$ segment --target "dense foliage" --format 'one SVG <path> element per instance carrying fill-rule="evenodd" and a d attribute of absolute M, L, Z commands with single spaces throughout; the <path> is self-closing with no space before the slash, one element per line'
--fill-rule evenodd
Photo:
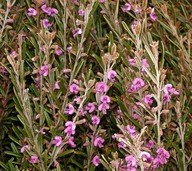
<path fill-rule="evenodd" d="M 192 89 L 192 55 L 191 51 L 192 43 L 192 2 L 187 0 L 55 0 L 1 0 L 0 5 L 0 152 L 0 170 L 11 171 L 61 171 L 96 170 L 123 171 L 150 170 L 183 171 L 192 170 L 191 154 L 192 124 L 191 119 L 192 103 L 191 99 Z"/>

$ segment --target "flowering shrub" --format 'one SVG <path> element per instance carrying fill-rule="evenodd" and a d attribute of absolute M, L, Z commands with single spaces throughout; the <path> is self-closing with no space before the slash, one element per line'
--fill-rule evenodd
<path fill-rule="evenodd" d="M 1 54 L 0 69 L 1 82 L 0 87 L 0 127 L 1 131 L 0 138 L 0 170 L 12 171 L 23 170 L 55 171 L 66 170 L 85 170 L 89 171 L 98 170 L 120 171 L 179 170 L 186 171 L 192 169 L 190 140 L 192 131 L 191 118 L 191 57 L 191 3 L 187 0 L 170 2 L 165 0 L 151 1 L 139 0 L 135 1 L 131 0 L 91 0 L 87 1 L 81 0 L 49 0 L 3 0 L 0 4 L 0 50 Z"/>

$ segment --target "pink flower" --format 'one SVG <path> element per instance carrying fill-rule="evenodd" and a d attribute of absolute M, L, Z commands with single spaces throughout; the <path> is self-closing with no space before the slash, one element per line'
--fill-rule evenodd
<path fill-rule="evenodd" d="M 55 89 L 59 90 L 60 89 L 59 82 L 57 80 L 55 83 Z"/>
<path fill-rule="evenodd" d="M 166 84 L 163 89 L 164 93 L 166 94 L 173 93 L 174 92 L 174 88 L 173 88 L 172 84 Z"/>
<path fill-rule="evenodd" d="M 62 143 L 62 137 L 60 136 L 55 136 L 54 140 L 55 138 L 55 140 L 52 141 L 52 144 L 55 144 L 57 147 L 61 145 Z"/>
<path fill-rule="evenodd" d="M 131 5 L 128 3 L 126 3 L 124 7 L 122 9 L 123 12 L 127 12 L 131 10 Z"/>
<path fill-rule="evenodd" d="M 134 65 L 136 62 L 134 58 L 130 58 L 129 60 L 129 64 L 130 66 L 134 66 Z"/>
<path fill-rule="evenodd" d="M 145 85 L 144 81 L 140 78 L 136 78 L 133 80 L 133 84 L 136 88 L 136 90 L 138 90 Z"/>
<path fill-rule="evenodd" d="M 137 120 L 138 119 L 138 115 L 134 113 L 133 116 L 132 114 L 133 119 Z"/>
<path fill-rule="evenodd" d="M 97 137 L 94 141 L 94 146 L 99 146 L 97 147 L 102 148 L 103 147 L 104 139 L 100 137 Z"/>
<path fill-rule="evenodd" d="M 37 15 L 37 11 L 33 8 L 29 8 L 28 11 L 28 16 L 36 16 Z"/>
<path fill-rule="evenodd" d="M 95 109 L 95 107 L 93 103 L 88 103 L 86 107 L 86 110 L 90 113 L 92 113 Z"/>
<path fill-rule="evenodd" d="M 100 101 L 104 103 L 110 103 L 110 97 L 107 95 L 103 95 L 100 97 Z"/>
<path fill-rule="evenodd" d="M 68 46 L 70 47 L 67 47 L 68 52 L 71 53 L 72 51 L 72 46 Z"/>
<path fill-rule="evenodd" d="M 170 103 L 171 98 L 172 97 L 168 94 L 164 94 L 163 97 L 163 98 L 164 103 L 162 104 L 166 105 L 169 101 Z"/>
<path fill-rule="evenodd" d="M 151 105 L 153 102 L 152 95 L 148 94 L 146 95 L 145 95 L 144 99 L 144 103 L 149 104 L 147 105 Z"/>
<path fill-rule="evenodd" d="M 48 19 L 43 19 L 42 21 L 44 29 L 45 28 L 50 27 L 52 25 L 50 24 Z"/>
<path fill-rule="evenodd" d="M 71 121 L 67 121 L 65 124 L 66 127 L 64 131 L 68 136 L 74 135 L 75 133 L 76 124 L 75 123 Z"/>
<path fill-rule="evenodd" d="M 70 85 L 69 89 L 71 93 L 73 93 L 78 94 L 79 90 L 79 86 L 77 84 L 73 84 L 71 85 Z"/>
<path fill-rule="evenodd" d="M 58 55 L 58 56 L 62 54 L 62 50 L 57 47 L 59 46 L 56 46 L 55 51 L 56 55 Z"/>
<path fill-rule="evenodd" d="M 73 35 L 74 39 L 79 33 L 79 35 L 83 33 L 82 32 L 81 28 L 77 28 L 74 30 L 72 30 Z"/>
<path fill-rule="evenodd" d="M 168 151 L 167 151 L 163 148 L 158 148 L 158 150 L 156 151 L 158 155 L 157 156 L 158 161 L 159 159 L 160 164 L 166 164 L 167 163 L 167 159 L 169 159 L 170 155 Z"/>
<path fill-rule="evenodd" d="M 34 155 L 32 156 L 31 157 L 29 162 L 32 164 L 39 162 L 38 161 L 38 157 Z"/>
<path fill-rule="evenodd" d="M 39 133 L 43 134 L 43 135 L 47 133 L 44 131 L 44 128 L 42 128 L 39 130 L 36 129 L 36 132 Z"/>
<path fill-rule="evenodd" d="M 94 125 L 98 125 L 100 122 L 100 117 L 95 115 L 96 116 L 92 116 L 91 121 L 92 119 L 92 124 Z"/>
<path fill-rule="evenodd" d="M 137 162 L 136 158 L 132 155 L 126 155 L 125 160 L 127 163 L 127 168 L 131 169 L 130 170 L 134 168 L 132 167 L 136 168 L 137 166 Z"/>
<path fill-rule="evenodd" d="M 68 141 L 69 145 L 73 148 L 77 147 L 76 146 L 76 144 L 74 142 L 74 137 L 70 137 Z"/>
<path fill-rule="evenodd" d="M 78 13 L 80 16 L 84 16 L 84 12 L 85 13 L 83 9 L 80 9 L 78 12 Z"/>
<path fill-rule="evenodd" d="M 92 163 L 96 166 L 97 166 L 101 163 L 100 162 L 99 156 L 95 155 L 97 156 L 94 156 L 93 160 L 92 158 Z"/>
<path fill-rule="evenodd" d="M 30 147 L 27 145 L 23 146 L 20 150 L 21 153 L 23 153 L 25 150 L 26 149 L 30 150 Z"/>
<path fill-rule="evenodd" d="M 149 160 L 151 156 L 150 153 L 143 151 L 145 152 L 141 152 L 140 157 L 144 162 L 148 161 L 148 158 Z"/>
<path fill-rule="evenodd" d="M 110 70 L 107 75 L 109 80 L 112 82 L 115 82 L 115 78 L 117 75 L 116 71 L 112 70 Z"/>
<path fill-rule="evenodd" d="M 135 126 L 130 127 L 130 125 L 128 125 L 127 124 L 126 129 L 128 132 L 131 138 L 134 138 L 137 134 Z"/>
<path fill-rule="evenodd" d="M 102 111 L 103 114 L 107 114 L 106 110 L 110 108 L 108 104 L 106 103 L 101 103 L 98 108 L 99 111 Z"/>
<path fill-rule="evenodd" d="M 95 91 L 98 92 L 107 92 L 108 91 L 108 87 L 106 83 L 104 82 L 99 82 L 96 84 L 96 88 Z"/>
<path fill-rule="evenodd" d="M 72 115 L 75 111 L 75 107 L 74 109 L 73 105 L 69 104 L 68 106 L 68 110 L 67 108 L 64 113 L 67 114 Z"/>
<path fill-rule="evenodd" d="M 49 7 L 45 6 L 47 5 L 45 4 L 41 6 L 42 11 L 46 13 L 47 13 L 48 16 L 55 16 L 53 15 L 58 14 L 58 10 L 54 8 Z"/>
<path fill-rule="evenodd" d="M 157 20 L 157 16 L 155 14 L 154 9 L 153 7 L 150 14 L 150 18 L 154 21 L 156 21 Z"/>
<path fill-rule="evenodd" d="M 153 140 L 149 140 L 148 144 L 146 144 L 146 147 L 151 149 L 152 148 L 154 147 L 155 143 Z"/>
<path fill-rule="evenodd" d="M 48 74 L 49 69 L 48 65 L 43 65 L 45 66 L 41 66 L 39 73 L 40 75 L 47 76 Z"/>

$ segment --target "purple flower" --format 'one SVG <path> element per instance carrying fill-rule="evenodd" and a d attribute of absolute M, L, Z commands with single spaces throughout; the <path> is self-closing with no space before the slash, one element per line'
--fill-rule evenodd
<path fill-rule="evenodd" d="M 99 146 L 97 147 L 102 148 L 103 147 L 104 139 L 100 137 L 97 137 L 94 141 L 94 146 Z"/>
<path fill-rule="evenodd" d="M 72 46 L 68 46 L 70 47 L 67 47 L 68 52 L 71 53 L 72 51 Z"/>
<path fill-rule="evenodd" d="M 128 125 L 127 124 L 126 129 L 128 132 L 131 138 L 134 138 L 137 134 L 135 126 L 130 127 L 130 125 Z"/>
<path fill-rule="evenodd" d="M 76 124 L 75 123 L 71 121 L 67 121 L 65 124 L 66 127 L 64 131 L 68 136 L 74 135 L 75 133 Z"/>
<path fill-rule="evenodd" d="M 96 116 L 92 116 L 91 121 L 92 119 L 92 124 L 94 125 L 98 125 L 100 122 L 100 117 L 95 115 Z"/>
<path fill-rule="evenodd" d="M 144 103 L 149 104 L 147 105 L 151 105 L 153 102 L 152 95 L 148 94 L 146 95 L 145 95 L 144 99 Z"/>
<path fill-rule="evenodd" d="M 166 94 L 173 93 L 174 92 L 174 88 L 173 88 L 172 84 L 166 84 L 163 89 L 164 93 Z"/>
<path fill-rule="evenodd" d="M 160 164 L 166 164 L 167 163 L 167 159 L 169 159 L 170 155 L 168 151 L 167 151 L 163 148 L 158 148 L 158 150 L 156 151 L 158 155 L 157 156 L 158 161 L 159 159 Z"/>
<path fill-rule="evenodd" d="M 37 15 L 37 11 L 33 8 L 29 8 L 28 11 L 28 16 L 36 16 Z"/>
<path fill-rule="evenodd" d="M 55 89 L 59 90 L 60 88 L 58 81 L 56 81 L 55 84 Z"/>
<path fill-rule="evenodd" d="M 92 163 L 96 166 L 97 166 L 101 163 L 100 162 L 99 156 L 95 155 L 97 156 L 94 156 L 93 160 L 92 158 Z"/>
<path fill-rule="evenodd" d="M 96 84 L 96 88 L 95 91 L 98 92 L 107 92 L 108 91 L 108 87 L 106 83 L 104 82 L 100 82 Z"/>
<path fill-rule="evenodd" d="M 98 108 L 99 111 L 102 111 L 103 114 L 107 114 L 106 110 L 110 108 L 108 104 L 106 103 L 101 103 Z"/>
<path fill-rule="evenodd" d="M 110 103 L 110 97 L 107 95 L 103 95 L 100 97 L 100 101 L 104 103 Z"/>
<path fill-rule="evenodd" d="M 76 144 L 74 142 L 74 137 L 70 137 L 68 141 L 69 145 L 73 148 L 77 147 L 76 146 Z"/>
<path fill-rule="evenodd" d="M 129 60 L 129 64 L 130 66 L 134 66 L 134 65 L 136 62 L 134 58 L 130 58 Z"/>
<path fill-rule="evenodd" d="M 100 3 L 104 3 L 106 1 L 104 0 L 100 0 Z"/>
<path fill-rule="evenodd" d="M 34 155 L 32 156 L 31 157 L 29 162 L 32 164 L 39 162 L 38 161 L 38 157 Z"/>
<path fill-rule="evenodd" d="M 154 147 L 155 143 L 153 140 L 149 140 L 148 144 L 146 144 L 146 147 L 151 149 L 152 148 Z"/>
<path fill-rule="evenodd" d="M 62 50 L 57 47 L 59 46 L 56 46 L 55 51 L 56 55 L 58 55 L 58 56 L 62 54 L 63 51 Z"/>
<path fill-rule="evenodd" d="M 157 20 L 157 16 L 155 14 L 154 9 L 153 7 L 150 14 L 150 18 L 154 21 L 156 21 Z"/>
<path fill-rule="evenodd" d="M 148 158 L 149 160 L 151 156 L 150 153 L 143 151 L 145 152 L 141 152 L 140 157 L 142 160 L 143 161 L 145 162 L 148 161 Z"/>
<path fill-rule="evenodd" d="M 43 19 L 42 21 L 44 29 L 45 28 L 50 27 L 52 25 L 50 24 L 48 19 Z"/>
<path fill-rule="evenodd" d="M 49 7 L 45 6 L 47 5 L 45 4 L 41 6 L 42 11 L 46 13 L 47 13 L 48 16 L 55 16 L 53 15 L 58 14 L 58 10 L 54 8 Z"/>
<path fill-rule="evenodd" d="M 126 3 L 122 9 L 123 12 L 127 12 L 131 10 L 131 5 L 128 3 Z"/>
<path fill-rule="evenodd" d="M 135 167 L 136 169 L 137 166 L 137 162 L 136 158 L 132 155 L 126 155 L 125 160 L 127 163 L 127 167 L 131 169 L 133 168 L 131 167 Z"/>
<path fill-rule="evenodd" d="M 77 84 L 74 84 L 70 85 L 69 89 L 71 93 L 78 94 L 79 90 L 79 86 Z"/>
<path fill-rule="evenodd" d="M 74 39 L 79 33 L 79 35 L 83 33 L 82 32 L 81 28 L 77 28 L 74 30 L 72 30 L 73 35 Z"/>
<path fill-rule="evenodd" d="M 72 115 L 75 111 L 75 107 L 74 109 L 73 105 L 69 104 L 68 106 L 68 110 L 67 108 L 64 113 L 67 114 Z"/>
<path fill-rule="evenodd" d="M 133 80 L 133 84 L 136 88 L 136 90 L 138 90 L 145 85 L 144 81 L 140 78 L 136 78 Z"/>
<path fill-rule="evenodd" d="M 55 136 L 54 141 L 53 139 L 52 144 L 55 144 L 57 147 L 61 145 L 62 143 L 62 137 L 60 136 Z"/>
<path fill-rule="evenodd" d="M 84 12 L 85 13 L 83 9 L 80 9 L 78 12 L 78 13 L 80 16 L 84 16 Z"/>
<path fill-rule="evenodd" d="M 95 109 L 95 107 L 93 103 L 88 103 L 86 107 L 86 110 L 90 113 L 92 113 Z"/>
<path fill-rule="evenodd" d="M 170 103 L 171 98 L 172 97 L 168 94 L 164 94 L 163 97 L 163 98 L 164 103 L 162 104 L 166 105 L 169 101 Z"/>
<path fill-rule="evenodd" d="M 117 75 L 116 71 L 112 70 L 110 70 L 107 75 L 108 79 L 112 82 L 115 82 L 115 78 Z"/>
<path fill-rule="evenodd" d="M 43 65 L 45 66 L 41 66 L 39 73 L 40 75 L 47 76 L 48 74 L 49 69 L 48 65 Z"/>
<path fill-rule="evenodd" d="M 30 150 L 30 147 L 27 145 L 23 146 L 20 150 L 21 153 L 23 153 L 25 150 L 26 149 Z"/>

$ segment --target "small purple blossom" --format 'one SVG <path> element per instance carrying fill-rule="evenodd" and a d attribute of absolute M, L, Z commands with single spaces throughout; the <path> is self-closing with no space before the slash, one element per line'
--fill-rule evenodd
<path fill-rule="evenodd" d="M 134 58 L 131 58 L 127 61 L 129 61 L 129 65 L 131 66 L 135 66 L 134 65 L 136 62 Z"/>
<path fill-rule="evenodd" d="M 36 16 L 37 15 L 37 11 L 33 8 L 29 8 L 28 11 L 28 16 Z"/>
<path fill-rule="evenodd" d="M 112 82 L 115 82 L 115 78 L 117 75 L 116 71 L 112 70 L 110 70 L 107 74 L 108 79 Z"/>
<path fill-rule="evenodd" d="M 164 94 L 163 97 L 163 98 L 164 103 L 162 104 L 166 105 L 169 101 L 170 103 L 171 98 L 172 97 L 168 94 Z"/>
<path fill-rule="evenodd" d="M 130 125 L 128 125 L 127 124 L 126 129 L 128 132 L 131 138 L 133 138 L 137 135 L 138 135 L 136 131 L 136 130 L 135 126 L 130 127 Z"/>
<path fill-rule="evenodd" d="M 72 104 L 69 104 L 68 106 L 68 110 L 67 108 L 64 113 L 67 114 L 72 115 L 75 111 L 75 109 Z"/>
<path fill-rule="evenodd" d="M 98 125 L 100 122 L 100 117 L 95 115 L 91 117 L 92 123 L 94 125 Z"/>
<path fill-rule="evenodd" d="M 59 90 L 60 89 L 59 82 L 57 80 L 55 83 L 55 89 Z"/>
<path fill-rule="evenodd" d="M 110 103 L 110 97 L 107 95 L 103 95 L 100 97 L 100 101 L 104 103 Z"/>
<path fill-rule="evenodd" d="M 74 142 L 74 137 L 71 136 L 68 141 L 69 145 L 73 148 L 77 147 L 76 146 L 76 144 Z"/>
<path fill-rule="evenodd" d="M 68 136 L 74 135 L 75 133 L 76 124 L 75 123 L 71 121 L 67 121 L 65 124 L 66 127 L 64 131 Z"/>
<path fill-rule="evenodd" d="M 108 113 L 107 112 L 106 110 L 110 108 L 108 104 L 106 103 L 101 103 L 98 108 L 99 111 L 103 111 L 102 112 L 104 115 Z"/>
<path fill-rule="evenodd" d="M 96 84 L 96 87 L 95 92 L 107 92 L 108 91 L 108 87 L 106 83 L 104 82 L 100 82 Z"/>
<path fill-rule="evenodd" d="M 62 137 L 60 136 L 55 136 L 54 141 L 53 139 L 52 144 L 55 144 L 57 147 L 61 145 L 62 143 Z"/>
<path fill-rule="evenodd" d="M 149 104 L 147 105 L 151 105 L 153 102 L 152 95 L 148 94 L 146 95 L 145 95 L 144 99 L 144 103 Z"/>
<path fill-rule="evenodd" d="M 132 155 L 126 155 L 125 160 L 127 163 L 127 170 L 131 171 L 136 170 L 137 166 L 137 162 L 136 158 Z"/>
<path fill-rule="evenodd" d="M 56 46 L 55 50 L 55 54 L 59 56 L 60 55 L 61 55 L 63 51 L 62 50 L 57 47 L 59 46 Z"/>
<path fill-rule="evenodd" d="M 83 33 L 82 32 L 81 28 L 77 28 L 74 30 L 72 30 L 73 35 L 74 39 L 79 33 L 79 35 Z"/>
<path fill-rule="evenodd" d="M 140 78 L 136 78 L 133 80 L 133 84 L 136 88 L 136 90 L 138 90 L 145 85 L 144 81 Z"/>
<path fill-rule="evenodd" d="M 72 84 L 71 86 L 70 84 L 69 90 L 71 93 L 78 94 L 79 90 L 79 86 L 76 84 Z"/>
<path fill-rule="evenodd" d="M 40 75 L 47 76 L 48 74 L 49 69 L 48 65 L 43 65 L 45 66 L 41 66 L 39 73 Z"/>
<path fill-rule="evenodd" d="M 141 160 L 145 162 L 149 160 L 147 159 L 150 159 L 151 156 L 150 153 L 143 151 L 142 153 L 141 151 L 140 158 L 143 159 Z"/>
<path fill-rule="evenodd" d="M 58 14 L 58 10 L 54 8 L 49 7 L 45 6 L 47 5 L 45 4 L 41 6 L 42 11 L 46 13 L 47 13 L 48 16 L 55 16 L 53 15 Z"/>
<path fill-rule="evenodd" d="M 30 147 L 27 145 L 23 146 L 20 150 L 21 153 L 23 153 L 25 150 L 26 149 L 30 150 Z"/>
<path fill-rule="evenodd" d="M 80 16 L 84 16 L 85 13 L 83 9 L 82 9 L 78 10 L 79 17 Z"/>
<path fill-rule="evenodd" d="M 126 3 L 122 9 L 123 12 L 127 12 L 131 10 L 131 5 L 128 3 Z"/>
<path fill-rule="evenodd" d="M 103 147 L 104 139 L 102 137 L 99 137 L 95 138 L 94 142 L 94 146 L 99 146 L 97 147 L 101 148 Z"/>
<path fill-rule="evenodd" d="M 104 3 L 106 1 L 104 0 L 100 0 L 100 3 Z"/>
<path fill-rule="evenodd" d="M 157 20 L 157 16 L 155 14 L 154 9 L 153 7 L 150 14 L 150 18 L 154 21 L 156 21 Z"/>
<path fill-rule="evenodd" d="M 88 103 L 85 109 L 90 113 L 92 113 L 95 109 L 95 105 L 92 103 Z"/>
<path fill-rule="evenodd" d="M 48 19 L 43 19 L 42 21 L 44 29 L 45 28 L 50 27 L 52 25 L 50 24 Z"/>
<path fill-rule="evenodd" d="M 169 94 L 174 92 L 174 88 L 173 88 L 172 84 L 166 84 L 163 88 L 163 90 L 165 94 Z"/>
<path fill-rule="evenodd" d="M 92 162 L 96 167 L 100 164 L 100 160 L 99 156 L 95 155 L 97 156 L 94 156 L 93 160 L 92 158 Z"/>
<path fill-rule="evenodd" d="M 167 163 L 167 159 L 169 159 L 170 155 L 168 151 L 167 151 L 163 148 L 158 148 L 158 150 L 156 151 L 158 155 L 157 156 L 158 161 L 159 159 L 160 164 L 162 164 L 162 165 Z"/>
<path fill-rule="evenodd" d="M 153 140 L 149 140 L 148 144 L 146 144 L 146 147 L 151 149 L 152 148 L 154 147 L 155 143 Z"/>
<path fill-rule="evenodd" d="M 32 156 L 31 157 L 29 163 L 33 164 L 38 162 L 38 157 L 34 155 Z"/>

